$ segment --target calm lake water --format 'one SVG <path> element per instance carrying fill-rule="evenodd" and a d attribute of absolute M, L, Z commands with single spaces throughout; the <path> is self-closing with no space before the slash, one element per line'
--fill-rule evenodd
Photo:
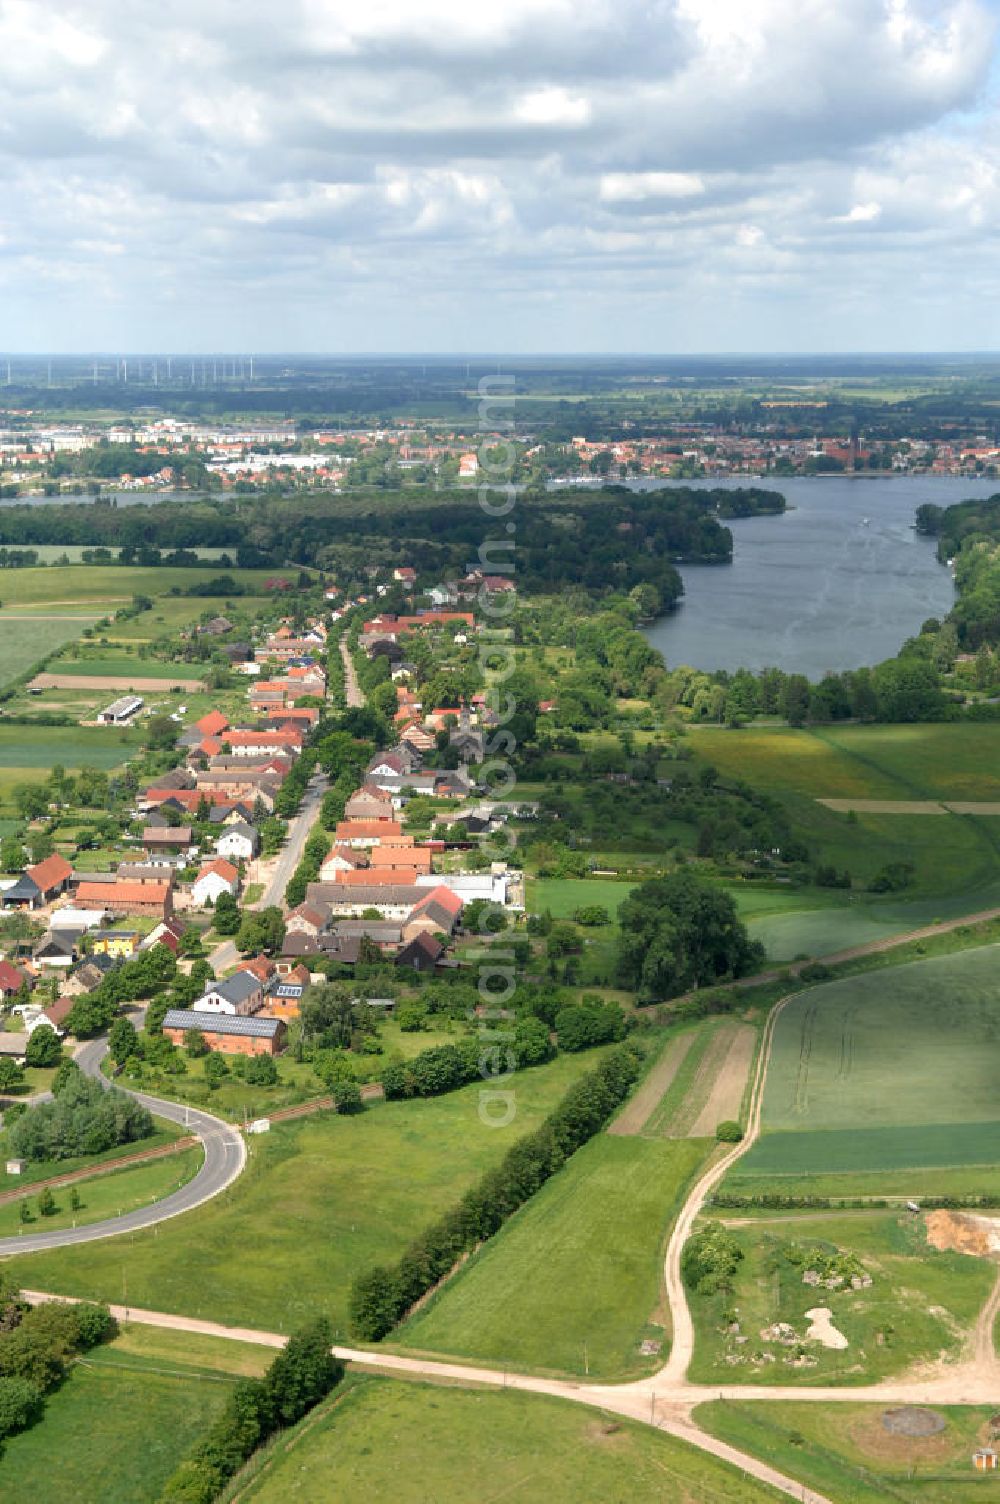
<path fill-rule="evenodd" d="M 783 516 L 730 521 L 734 539 L 733 563 L 721 566 L 680 565 L 686 592 L 678 611 L 656 622 L 647 632 L 648 640 L 663 654 L 668 666 L 684 664 L 703 669 L 775 666 L 816 678 L 827 672 L 874 664 L 892 655 L 928 616 L 944 616 L 955 599 L 951 574 L 937 561 L 934 540 L 922 539 L 912 530 L 916 506 L 929 501 L 941 505 L 1000 492 L 1000 481 L 951 478 L 835 478 L 757 481 L 784 493 L 789 509 Z M 709 482 L 734 487 L 746 481 Z"/>

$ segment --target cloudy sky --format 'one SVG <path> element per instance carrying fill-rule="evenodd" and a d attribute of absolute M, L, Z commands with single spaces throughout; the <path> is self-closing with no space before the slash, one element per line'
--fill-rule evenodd
<path fill-rule="evenodd" d="M 997 0 L 283 0 L 0 0 L 0 347 L 13 350 L 613 351 L 1000 349 L 1000 142 Z"/>

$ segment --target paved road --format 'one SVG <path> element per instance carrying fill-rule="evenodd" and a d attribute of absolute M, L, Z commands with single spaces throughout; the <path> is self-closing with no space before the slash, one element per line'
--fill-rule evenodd
<path fill-rule="evenodd" d="M 276 860 L 273 872 L 260 899 L 248 907 L 252 909 L 282 905 L 286 887 L 302 856 L 305 844 L 315 824 L 323 797 L 328 787 L 328 780 L 325 774 L 318 772 L 311 778 L 298 813 L 290 824 L 285 843 Z M 209 955 L 209 961 L 217 976 L 235 966 L 241 957 L 232 941 L 227 941 Z"/>
<path fill-rule="evenodd" d="M 237 1129 L 208 1113 L 137 1092 L 130 1092 L 134 1097 L 156 1115 L 184 1126 L 201 1141 L 205 1157 L 201 1169 L 187 1184 L 157 1202 L 113 1218 L 76 1228 L 26 1234 L 0 1239 L 0 1256 L 50 1249 L 102 1239 L 145 1228 L 191 1210 L 226 1189 L 242 1173 L 246 1160 L 245 1142 Z M 103 1082 L 99 1067 L 108 1047 L 106 1039 L 102 1038 L 85 1044 L 74 1057 L 85 1073 Z"/>

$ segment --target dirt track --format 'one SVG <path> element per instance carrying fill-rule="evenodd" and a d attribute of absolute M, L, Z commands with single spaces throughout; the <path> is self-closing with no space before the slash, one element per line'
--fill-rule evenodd
<path fill-rule="evenodd" d="M 859 813 L 895 815 L 943 815 L 948 813 L 977 816 L 1000 816 L 1000 801 L 917 801 L 837 798 L 821 798 L 816 801 L 835 812 L 846 813 L 853 811 Z"/>
<path fill-rule="evenodd" d="M 713 1136 L 720 1122 L 738 1119 L 756 1040 L 756 1032 L 750 1025 L 740 1025 L 730 1040 L 728 1050 L 717 1072 L 707 1100 L 686 1135 L 693 1138 Z"/>
<path fill-rule="evenodd" d="M 606 1132 L 619 1136 L 634 1136 L 640 1134 L 665 1093 L 673 1081 L 696 1036 L 692 1031 L 672 1040 L 639 1089 L 609 1126 Z"/>
<path fill-rule="evenodd" d="M 63 675 L 44 672 L 36 675 L 28 687 L 32 689 L 90 690 L 106 691 L 110 693 L 137 692 L 165 692 L 174 686 L 186 691 L 193 692 L 203 688 L 203 680 L 183 677 L 172 678 L 101 676 Z"/>

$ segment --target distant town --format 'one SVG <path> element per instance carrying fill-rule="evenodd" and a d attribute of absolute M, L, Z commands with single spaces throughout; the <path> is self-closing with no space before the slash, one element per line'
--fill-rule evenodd
<path fill-rule="evenodd" d="M 387 427 L 304 428 L 291 421 L 233 425 L 159 417 L 140 423 L 54 422 L 49 414 L 0 408 L 0 494 L 8 498 L 83 494 L 89 491 L 162 492 L 197 490 L 248 492 L 276 487 L 342 490 L 371 485 L 476 485 L 480 476 L 480 447 L 500 436 L 452 426 L 433 426 L 402 417 Z M 864 473 L 961 476 L 996 475 L 1000 464 L 1000 441 L 985 431 L 968 431 L 947 440 L 911 434 L 889 439 L 815 431 L 803 434 L 801 423 L 778 420 L 730 426 L 721 423 L 684 421 L 638 438 L 597 439 L 580 434 L 558 443 L 543 433 L 524 431 L 515 435 L 516 477 L 523 484 L 611 482 L 636 478 L 683 479 Z"/>

